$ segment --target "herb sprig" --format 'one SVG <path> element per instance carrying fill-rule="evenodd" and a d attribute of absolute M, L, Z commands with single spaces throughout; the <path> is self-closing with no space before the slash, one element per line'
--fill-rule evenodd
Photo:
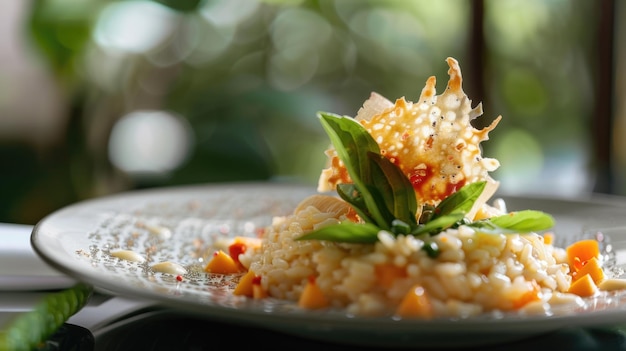
<path fill-rule="evenodd" d="M 554 219 L 549 215 L 540 211 L 525 210 L 471 222 L 465 216 L 471 209 L 485 188 L 486 181 L 469 183 L 443 200 L 436 206 L 418 204 L 413 186 L 400 168 L 381 154 L 378 144 L 361 124 L 353 118 L 330 113 L 320 112 L 318 116 L 340 159 L 344 164 L 353 182 L 349 184 L 338 184 L 336 190 L 339 196 L 353 207 L 364 223 L 355 223 L 347 220 L 335 225 L 326 226 L 304 234 L 295 240 L 322 240 L 349 243 L 375 243 L 378 239 L 378 232 L 382 229 L 395 235 L 408 234 L 422 237 L 426 244 L 423 248 L 432 256 L 438 255 L 438 248 L 427 238 L 447 229 L 464 225 L 469 226 L 480 232 L 498 234 L 535 232 L 551 228 L 554 224 Z"/>

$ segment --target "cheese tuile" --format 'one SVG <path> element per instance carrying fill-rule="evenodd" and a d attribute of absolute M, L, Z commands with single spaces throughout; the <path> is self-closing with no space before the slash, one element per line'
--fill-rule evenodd
<path fill-rule="evenodd" d="M 489 172 L 495 171 L 500 165 L 496 159 L 482 157 L 480 143 L 488 139 L 488 133 L 496 127 L 501 119 L 500 115 L 488 126 L 480 130 L 473 127 L 470 122 L 483 114 L 482 103 L 472 108 L 471 101 L 462 90 L 462 75 L 458 62 L 452 57 L 447 58 L 449 79 L 446 89 L 440 96 L 436 93 L 436 77 L 432 76 L 428 78 L 417 102 L 408 101 L 403 97 L 398 99 L 393 103 L 376 93 L 372 93 L 359 111 L 356 118 L 372 136 L 380 146 L 381 154 L 399 166 L 412 183 L 419 203 L 435 205 L 464 185 L 479 181 L 487 181 L 487 188 L 468 215 L 471 219 L 476 212 L 497 190 L 499 183 L 490 177 Z M 322 171 L 318 183 L 318 191 L 323 192 L 335 190 L 337 184 L 353 182 L 332 146 L 326 152 L 328 159 L 328 167 Z"/>

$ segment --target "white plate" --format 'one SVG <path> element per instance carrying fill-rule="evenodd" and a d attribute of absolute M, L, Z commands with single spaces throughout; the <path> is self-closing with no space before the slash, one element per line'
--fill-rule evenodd
<path fill-rule="evenodd" d="M 400 320 L 349 316 L 337 311 L 302 311 L 293 303 L 271 299 L 254 300 L 232 295 L 231 290 L 235 284 L 232 279 L 206 275 L 201 271 L 202 263 L 197 258 L 216 238 L 240 235 L 252 235 L 255 230 L 269 224 L 273 216 L 289 214 L 298 202 L 315 191 L 314 187 L 271 183 L 235 183 L 230 184 L 178 187 L 130 192 L 77 203 L 53 213 L 36 225 L 31 238 L 34 249 L 45 261 L 74 278 L 87 282 L 104 291 L 134 297 L 144 298 L 194 314 L 267 328 L 310 338 L 342 343 L 394 347 L 448 347 L 495 343 L 520 339 L 556 330 L 562 327 L 583 327 L 626 322 L 626 294 L 614 294 L 587 300 L 586 308 L 560 312 L 552 316 L 535 316 L 515 314 L 492 314 L 464 319 Z M 545 211 L 555 216 L 557 236 L 572 240 L 601 229 L 611 240 L 604 243 L 616 265 L 621 267 L 626 246 L 626 201 L 616 198 L 572 200 L 509 196 L 503 196 L 510 210 L 536 209 Z M 155 273 L 149 266 L 162 261 L 175 262 L 187 268 L 188 272 L 180 283 L 174 274 Z M 150 253 L 149 260 L 141 264 L 114 258 L 108 254 L 110 250 L 128 247 L 142 254 Z"/>

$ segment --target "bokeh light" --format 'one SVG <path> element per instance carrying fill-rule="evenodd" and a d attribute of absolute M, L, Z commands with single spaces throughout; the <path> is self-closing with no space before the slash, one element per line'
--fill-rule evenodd
<path fill-rule="evenodd" d="M 163 177 L 180 166 L 188 158 L 194 142 L 190 126 L 183 119 L 165 111 L 136 111 L 123 116 L 113 127 L 108 145 L 109 158 L 112 164 L 132 177 Z"/>
<path fill-rule="evenodd" d="M 138 0 L 131 1 L 114 2 L 106 6 L 99 17 L 94 29 L 94 41 L 99 45 L 110 49 L 114 49 L 132 53 L 144 53 L 155 48 L 163 43 L 173 31 L 179 15 L 168 8 L 155 2 Z"/>

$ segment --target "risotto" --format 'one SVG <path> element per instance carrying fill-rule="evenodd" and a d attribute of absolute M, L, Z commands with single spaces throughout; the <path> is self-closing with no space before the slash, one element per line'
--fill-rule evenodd
<path fill-rule="evenodd" d="M 497 125 L 501 117 L 482 130 L 475 129 L 470 122 L 483 114 L 481 105 L 474 107 L 462 90 L 461 71 L 455 59 L 448 58 L 450 80 L 443 95 L 436 95 L 434 76 L 428 79 L 418 101 L 414 103 L 401 98 L 394 103 L 375 93 L 365 102 L 355 118 L 319 113 L 320 119 L 333 144 L 327 151 L 328 167 L 321 172 L 317 194 L 303 200 L 291 215 L 276 218 L 258 238 L 237 238 L 227 244 L 228 254 L 216 255 L 204 270 L 214 273 L 239 273 L 242 277 L 234 293 L 252 298 L 274 298 L 296 301 L 303 308 L 340 308 L 353 315 L 429 318 L 444 316 L 463 317 L 496 311 L 516 311 L 544 313 L 552 306 L 559 304 L 581 304 L 581 297 L 594 295 L 605 279 L 597 242 L 587 241 L 565 248 L 553 246 L 550 229 L 554 223 L 550 214 L 529 210 L 509 212 L 502 199 L 491 199 L 500 184 L 488 174 L 500 166 L 498 160 L 482 157 L 479 145 Z"/>
<path fill-rule="evenodd" d="M 461 226 L 456 229 L 449 229 L 432 237 L 441 252 L 434 260 L 422 247 L 425 242 L 410 235 L 395 237 L 383 230 L 378 233 L 379 241 L 372 245 L 340 243 L 324 241 L 295 241 L 299 236 L 317 227 L 344 220 L 329 213 L 320 212 L 312 205 L 290 216 L 278 219 L 265 233 L 259 249 L 249 251 L 240 257 L 241 262 L 261 278 L 261 286 L 273 297 L 298 301 L 312 276 L 331 306 L 346 308 L 348 313 L 360 315 L 385 315 L 394 314 L 409 290 L 421 286 L 433 309 L 423 310 L 424 316 L 467 316 L 497 309 L 502 310 L 525 308 L 541 309 L 544 301 L 574 301 L 577 296 L 560 294 L 568 290 L 571 280 L 564 250 L 545 243 L 542 235 L 532 233 L 524 235 L 486 234 Z"/>

